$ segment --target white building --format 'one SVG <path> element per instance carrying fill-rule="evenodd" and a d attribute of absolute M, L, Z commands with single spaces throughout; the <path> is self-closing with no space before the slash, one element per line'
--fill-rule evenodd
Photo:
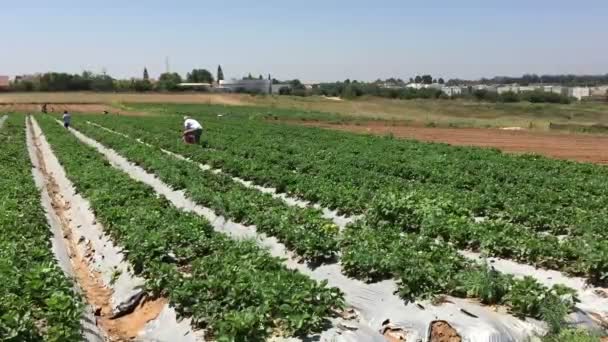
<path fill-rule="evenodd" d="M 498 86 L 496 85 L 488 85 L 481 84 L 473 86 L 472 90 L 474 91 L 479 90 L 485 90 L 491 92 L 497 92 L 498 88 Z"/>
<path fill-rule="evenodd" d="M 497 93 L 500 94 L 501 94 L 509 92 L 519 93 L 520 91 L 520 87 L 517 85 L 504 85 L 496 88 Z"/>
<path fill-rule="evenodd" d="M 602 86 L 598 86 L 590 88 L 590 95 L 593 96 L 607 96 L 608 94 L 608 85 L 604 85 Z"/>
<path fill-rule="evenodd" d="M 9 87 L 9 76 L 4 76 L 0 75 L 0 89 L 4 89 Z"/>
<path fill-rule="evenodd" d="M 271 92 L 271 81 L 266 79 L 254 79 L 252 80 L 220 80 L 219 85 L 219 89 L 231 92 L 255 92 L 260 93 L 267 94 Z"/>
<path fill-rule="evenodd" d="M 570 87 L 572 88 L 567 88 L 567 96 L 576 98 L 579 102 L 582 98 L 591 96 L 590 95 L 590 88 L 586 87 Z"/>
<path fill-rule="evenodd" d="M 425 85 L 421 83 L 408 83 L 406 86 L 407 88 L 420 89 L 424 88 Z"/>
<path fill-rule="evenodd" d="M 458 86 L 446 86 L 441 88 L 442 92 L 451 97 L 458 96 L 462 94 L 462 88 Z"/>
<path fill-rule="evenodd" d="M 180 83 L 179 82 L 178 87 L 185 89 L 201 89 L 208 90 L 212 88 L 212 84 L 210 83 L 191 83 L 183 82 L 185 83 Z"/>
<path fill-rule="evenodd" d="M 444 86 L 438 83 L 429 84 L 419 83 L 409 83 L 405 86 L 408 88 L 413 88 L 418 90 L 421 89 L 426 89 L 431 88 L 441 90 L 443 87 Z"/>

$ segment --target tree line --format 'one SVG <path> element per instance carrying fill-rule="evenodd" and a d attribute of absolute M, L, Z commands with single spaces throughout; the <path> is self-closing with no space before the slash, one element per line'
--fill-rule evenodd
<path fill-rule="evenodd" d="M 482 90 L 476 90 L 471 86 L 466 86 L 462 88 L 460 93 L 451 97 L 447 94 L 437 87 L 431 87 L 418 89 L 403 86 L 400 85 L 400 80 L 392 80 L 369 82 L 352 81 L 348 79 L 342 82 L 324 83 L 313 86 L 312 89 L 305 89 L 302 85 L 299 89 L 292 86 L 300 84 L 298 80 L 290 81 L 291 91 L 285 91 L 281 90 L 280 94 L 285 95 L 310 96 L 314 95 L 352 99 L 367 96 L 381 97 L 393 99 L 402 99 L 406 100 L 417 99 L 440 99 L 459 98 L 489 102 L 493 102 L 510 103 L 524 101 L 535 103 L 560 103 L 564 104 L 571 103 L 572 99 L 565 95 L 538 90 L 518 93 L 512 92 L 505 92 L 499 95 L 496 91 Z M 394 87 L 386 86 L 388 85 L 395 85 Z"/>
<path fill-rule="evenodd" d="M 483 78 L 479 80 L 450 79 L 446 84 L 451 85 L 471 85 L 482 84 L 486 85 L 495 84 L 511 84 L 516 83 L 520 85 L 527 86 L 531 84 L 553 84 L 565 86 L 595 86 L 608 84 L 608 74 L 600 75 L 575 75 L 571 74 L 553 75 L 524 74 L 520 77 L 515 77 L 499 76 L 488 79 L 489 78 Z"/>
<path fill-rule="evenodd" d="M 181 90 L 179 84 L 184 82 L 191 83 L 212 83 L 216 80 L 224 80 L 224 75 L 221 66 L 218 66 L 216 77 L 206 69 L 194 69 L 183 78 L 179 73 L 171 72 L 161 74 L 158 80 L 154 82 L 150 79 L 148 69 L 144 68 L 142 78 L 138 79 L 116 79 L 104 73 L 100 74 L 95 74 L 89 71 L 85 71 L 81 74 L 76 74 L 53 72 L 48 72 L 35 77 L 30 77 L 26 78 L 18 77 L 9 85 L 9 90 L 14 91 L 40 91 L 44 92 L 61 91 L 96 91 L 100 92 L 113 91 L 135 91 L 139 92 L 148 91 L 177 91 Z"/>

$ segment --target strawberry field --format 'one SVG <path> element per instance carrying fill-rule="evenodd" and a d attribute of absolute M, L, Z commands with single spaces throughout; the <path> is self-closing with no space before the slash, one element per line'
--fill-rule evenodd
<path fill-rule="evenodd" d="M 388 328 L 401 331 L 405 340 L 431 340 L 427 333 L 435 321 L 447 321 L 463 341 L 510 341 L 539 334 L 550 340 L 577 340 L 580 327 L 590 332 L 588 337 L 603 335 L 608 316 L 608 232 L 608 171 L 603 167 L 528 156 L 509 156 L 494 150 L 458 147 L 344 133 L 275 123 L 269 115 L 228 107 L 165 106 L 152 108 L 151 116 L 74 115 L 74 129 L 65 130 L 52 115 L 37 115 L 30 119 L 13 113 L 0 131 L 3 190 L 0 235 L 3 288 L 0 310 L 0 335 L 7 340 L 80 340 L 82 308 L 90 304 L 90 291 L 58 266 L 49 242 L 51 230 L 40 204 L 40 193 L 32 179 L 25 140 L 48 145 L 76 193 L 83 197 L 103 232 L 122 252 L 131 275 L 142 279 L 145 300 L 162 299 L 199 337 L 175 337 L 170 340 L 212 340 L 255 341 L 278 337 L 319 338 L 323 340 L 382 340 Z M 180 140 L 181 118 L 187 112 L 204 124 L 204 145 L 186 145 Z M 496 258 L 525 269 L 534 267 L 557 276 L 543 278 L 535 271 L 517 272 L 470 257 L 470 252 Z M 24 136 L 26 119 L 35 138 Z M 111 340 L 113 330 L 101 325 L 102 332 Z M 151 323 L 136 333 L 153 330 Z M 361 294 L 373 294 L 360 302 Z"/>

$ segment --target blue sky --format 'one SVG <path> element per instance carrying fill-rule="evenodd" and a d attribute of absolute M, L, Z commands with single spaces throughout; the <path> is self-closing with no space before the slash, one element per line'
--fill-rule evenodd
<path fill-rule="evenodd" d="M 227 77 L 240 77 L 250 72 L 254 74 L 271 74 L 279 79 L 298 78 L 307 81 L 323 81 L 349 79 L 369 80 L 392 77 L 407 78 L 426 73 L 445 78 L 473 78 L 530 73 L 608 73 L 608 1 L 604 0 L 500 0 L 436 0 L 432 1 L 386 0 L 365 1 L 353 0 L 261 1 L 143 0 L 52 0 L 20 1 L 0 0 L 0 21 L 3 27 L 0 43 L 0 74 L 12 75 L 46 71 L 80 72 L 85 69 L 97 72 L 104 70 L 116 77 L 137 77 L 145 65 L 154 77 L 165 70 L 165 57 L 169 57 L 171 70 L 184 74 L 196 66 L 214 71 L 220 63 Z"/>

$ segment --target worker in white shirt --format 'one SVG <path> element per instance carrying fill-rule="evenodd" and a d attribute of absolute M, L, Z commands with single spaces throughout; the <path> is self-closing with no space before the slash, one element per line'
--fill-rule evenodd
<path fill-rule="evenodd" d="M 194 143 L 199 144 L 203 129 L 202 125 L 197 121 L 188 116 L 184 116 L 184 127 L 183 138 L 185 142 L 190 144 Z"/>

